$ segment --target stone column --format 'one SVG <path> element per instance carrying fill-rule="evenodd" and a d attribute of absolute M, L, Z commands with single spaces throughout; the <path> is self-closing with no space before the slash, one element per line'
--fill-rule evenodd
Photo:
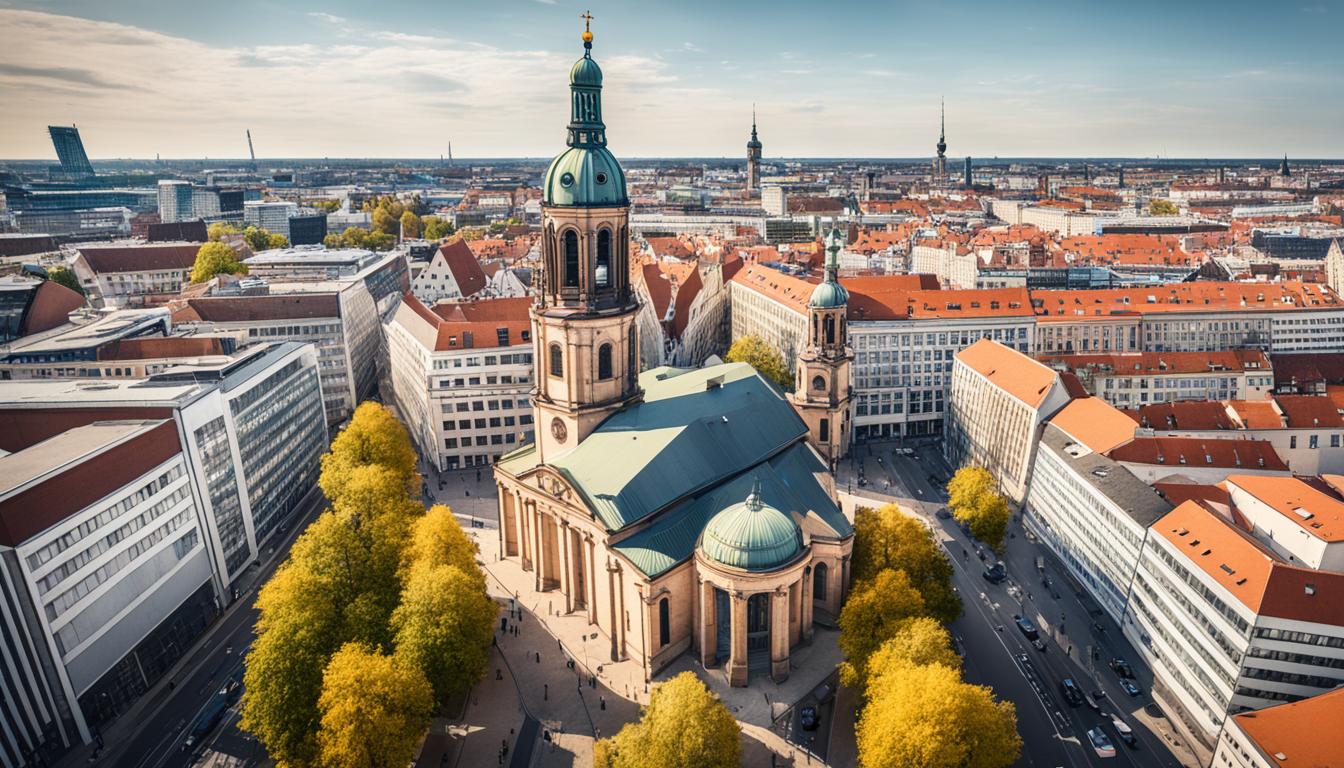
<path fill-rule="evenodd" d="M 598 624 L 598 614 L 599 608 L 597 604 L 595 558 L 595 543 L 589 535 L 586 539 L 586 548 L 587 554 L 586 563 L 588 570 L 588 576 L 587 580 L 589 592 L 589 598 L 587 608 L 589 626 Z"/>
<path fill-rule="evenodd" d="M 564 613 L 569 614 L 573 609 L 572 578 L 572 565 L 570 555 L 570 529 L 567 521 L 559 520 L 557 528 L 557 535 L 559 536 L 558 549 L 560 560 L 560 588 L 564 597 Z"/>
<path fill-rule="evenodd" d="M 625 620 L 626 612 L 624 600 L 623 578 L 624 574 L 618 561 L 615 566 L 616 574 L 616 581 L 618 608 L 616 627 L 619 635 L 619 641 L 617 645 L 617 660 L 626 659 L 626 635 L 627 629 Z"/>
<path fill-rule="evenodd" d="M 717 647 L 716 606 L 714 598 L 714 585 L 702 579 L 698 585 L 699 621 L 699 650 L 703 668 L 709 668 L 714 664 Z"/>
<path fill-rule="evenodd" d="M 727 675 L 730 685 L 737 687 L 746 687 L 748 679 L 747 639 L 747 596 L 739 592 L 733 592 L 731 596 L 731 644 Z"/>
<path fill-rule="evenodd" d="M 813 603 L 814 599 L 813 584 L 815 577 L 814 566 L 809 566 L 805 569 L 802 581 L 800 608 L 801 642 L 810 643 L 813 637 Z"/>
<path fill-rule="evenodd" d="M 618 625 L 615 569 L 608 560 L 606 568 L 608 577 L 610 630 L 609 632 L 611 644 L 610 655 L 612 661 L 619 661 L 618 638 Z"/>
<path fill-rule="evenodd" d="M 508 554 L 508 527 L 506 521 L 510 518 L 506 510 L 511 506 L 512 500 L 506 492 L 503 484 L 497 481 L 498 514 L 500 523 L 498 533 L 498 558 L 503 560 Z"/>
<path fill-rule="evenodd" d="M 524 571 L 532 569 L 533 563 L 531 541 L 531 516 L 533 512 L 534 502 L 527 500 L 520 505 L 517 520 L 519 531 L 520 553 L 520 561 Z"/>
<path fill-rule="evenodd" d="M 539 510 L 535 510 L 533 521 L 534 559 L 535 591 L 540 592 L 545 591 L 545 574 L 546 557 L 544 536 L 545 514 Z"/>
<path fill-rule="evenodd" d="M 789 594 L 787 590 L 777 590 L 770 598 L 771 620 L 771 677 L 774 682 L 781 683 L 788 679 L 789 673 Z"/>

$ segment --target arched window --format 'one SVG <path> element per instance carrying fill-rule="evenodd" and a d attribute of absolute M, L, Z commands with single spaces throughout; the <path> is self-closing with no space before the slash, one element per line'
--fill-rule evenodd
<path fill-rule="evenodd" d="M 597 287 L 604 288 L 610 286 L 611 276 L 611 231 L 607 229 L 600 229 L 597 236 L 597 251 L 595 271 L 595 282 Z"/>
<path fill-rule="evenodd" d="M 670 606 L 668 597 L 663 597 L 659 603 L 659 648 L 663 647 L 669 644 L 670 640 Z"/>
<path fill-rule="evenodd" d="M 606 380 L 612 378 L 612 345 L 608 343 L 604 343 L 599 347 L 598 354 L 598 380 Z"/>
<path fill-rule="evenodd" d="M 823 319 L 823 324 L 825 332 L 825 344 L 835 344 L 835 317 L 828 315 Z"/>
<path fill-rule="evenodd" d="M 813 378 L 812 383 L 812 388 L 819 391 L 823 390 L 827 387 L 823 376 L 818 375 Z"/>
<path fill-rule="evenodd" d="M 579 285 L 579 245 L 577 232 L 571 229 L 566 231 L 563 238 L 564 248 L 564 286 L 575 287 Z"/>
<path fill-rule="evenodd" d="M 826 563 L 822 562 L 816 565 L 814 570 L 813 599 L 817 601 L 825 601 L 827 598 L 827 579 L 828 567 Z"/>
<path fill-rule="evenodd" d="M 563 377 L 563 354 L 561 346 L 557 343 L 552 343 L 549 347 L 549 372 L 552 377 Z"/>

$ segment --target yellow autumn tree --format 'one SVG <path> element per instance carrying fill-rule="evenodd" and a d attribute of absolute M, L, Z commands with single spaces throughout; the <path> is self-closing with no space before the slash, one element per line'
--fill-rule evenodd
<path fill-rule="evenodd" d="M 968 466 L 958 470 L 948 484 L 949 506 L 953 515 L 958 521 L 966 524 L 974 536 L 997 550 L 1001 549 L 1011 515 L 1011 510 L 1007 501 L 998 491 L 993 476 L 984 467 Z"/>
<path fill-rule="evenodd" d="M 248 267 L 237 259 L 237 255 L 233 249 L 224 243 L 216 242 L 207 242 L 198 249 L 190 278 L 191 283 L 203 283 L 220 274 L 243 275 L 248 273 Z"/>
<path fill-rule="evenodd" d="M 900 664 L 940 664 L 954 668 L 960 668 L 961 659 L 952 646 L 949 632 L 936 620 L 929 617 L 915 617 L 901 622 L 894 633 L 887 639 L 869 659 L 868 668 L 875 671 L 890 669 Z"/>
<path fill-rule="evenodd" d="M 748 335 L 739 338 L 733 342 L 725 358 L 726 362 L 747 362 L 760 374 L 786 391 L 791 391 L 794 387 L 794 375 L 787 367 L 781 353 L 758 336 Z"/>
<path fill-rule="evenodd" d="M 338 501 L 352 470 L 363 465 L 377 464 L 395 473 L 404 484 L 406 494 L 411 497 L 418 488 L 420 480 L 416 467 L 416 455 L 405 428 L 386 407 L 376 402 L 367 401 L 360 404 L 348 424 L 332 442 L 330 451 L 322 457 L 319 484 L 327 498 L 334 503 Z"/>
<path fill-rule="evenodd" d="M 854 583 L 842 609 L 839 620 L 840 634 L 837 642 L 845 658 L 841 668 L 841 679 L 847 686 L 862 686 L 867 677 L 869 659 L 888 638 L 895 634 L 905 620 L 922 615 L 924 611 L 924 601 L 903 570 L 886 569 L 869 580 Z"/>
<path fill-rule="evenodd" d="M 332 656 L 324 671 L 322 691 L 319 702 L 320 726 L 317 737 L 321 765 L 327 768 L 398 768 L 411 764 L 418 740 L 428 725 L 433 705 L 430 685 L 416 667 L 396 657 L 384 655 L 359 644 L 347 644 Z"/>
<path fill-rule="evenodd" d="M 911 583 L 920 592 L 927 613 L 943 622 L 950 622 L 960 615 L 962 603 L 952 587 L 952 566 L 926 526 L 918 520 L 903 513 L 897 505 L 889 504 L 877 509 L 861 508 L 856 512 L 854 524 L 855 535 L 852 562 L 852 578 L 857 581 L 866 581 L 885 569 L 897 569 L 905 571 Z"/>
<path fill-rule="evenodd" d="M 596 742 L 594 750 L 594 768 L 736 768 L 740 763 L 739 725 L 722 702 L 710 692 L 695 674 L 688 670 L 655 687 L 639 721 L 625 725 L 614 737 Z"/>
<path fill-rule="evenodd" d="M 1015 709 L 1012 703 L 996 701 L 989 688 L 964 683 L 956 669 L 940 663 L 922 664 L 904 663 L 876 670 L 867 686 L 866 702 L 855 731 L 860 763 L 865 768 L 1002 768 L 1015 762 L 1021 750 L 1021 740 L 1016 731 Z"/>
<path fill-rule="evenodd" d="M 422 565 L 412 570 L 392 618 L 396 654 L 420 670 L 431 685 L 437 699 L 464 692 L 481 679 L 486 670 L 495 622 L 500 607 L 485 592 L 482 578 L 452 565 Z"/>
<path fill-rule="evenodd" d="M 443 505 L 435 505 L 415 521 L 411 530 L 410 539 L 402 555 L 402 570 L 404 575 L 415 565 L 430 567 L 439 566 L 455 566 L 468 575 L 478 575 L 485 579 L 476 560 L 478 550 L 476 544 L 465 532 L 449 508 Z"/>

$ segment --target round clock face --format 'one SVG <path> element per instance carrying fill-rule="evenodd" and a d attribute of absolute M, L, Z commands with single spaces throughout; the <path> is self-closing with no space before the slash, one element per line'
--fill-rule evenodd
<path fill-rule="evenodd" d="M 564 443 L 567 437 L 567 428 L 565 422 L 561 419 L 557 417 L 552 420 L 551 427 L 551 431 L 554 438 L 560 443 Z"/>

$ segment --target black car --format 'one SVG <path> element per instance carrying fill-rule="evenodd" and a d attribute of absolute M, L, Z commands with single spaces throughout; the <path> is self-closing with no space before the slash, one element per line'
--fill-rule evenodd
<path fill-rule="evenodd" d="M 1108 663 L 1109 667 L 1122 679 L 1134 679 L 1134 673 L 1128 662 L 1121 658 L 1116 657 L 1111 659 Z"/>
<path fill-rule="evenodd" d="M 1040 637 L 1038 631 L 1032 622 L 1026 617 L 1017 617 L 1015 620 L 1017 627 L 1028 640 L 1036 640 Z"/>
<path fill-rule="evenodd" d="M 947 507 L 941 507 L 935 512 L 935 516 L 939 519 L 950 519 L 952 516 L 950 512 Z"/>
<path fill-rule="evenodd" d="M 998 584 L 1004 581 L 1007 577 L 1006 570 L 1002 563 L 996 563 L 985 570 L 982 575 L 985 580 L 993 584 Z"/>
<path fill-rule="evenodd" d="M 1071 678 L 1065 678 L 1060 685 L 1062 694 L 1067 704 L 1072 707 L 1079 707 L 1084 703 L 1084 699 L 1082 691 Z"/>
<path fill-rule="evenodd" d="M 801 708 L 799 712 L 799 719 L 802 729 L 806 731 L 813 731 L 818 729 L 819 725 L 819 716 L 816 707 L 810 705 L 806 705 Z"/>

